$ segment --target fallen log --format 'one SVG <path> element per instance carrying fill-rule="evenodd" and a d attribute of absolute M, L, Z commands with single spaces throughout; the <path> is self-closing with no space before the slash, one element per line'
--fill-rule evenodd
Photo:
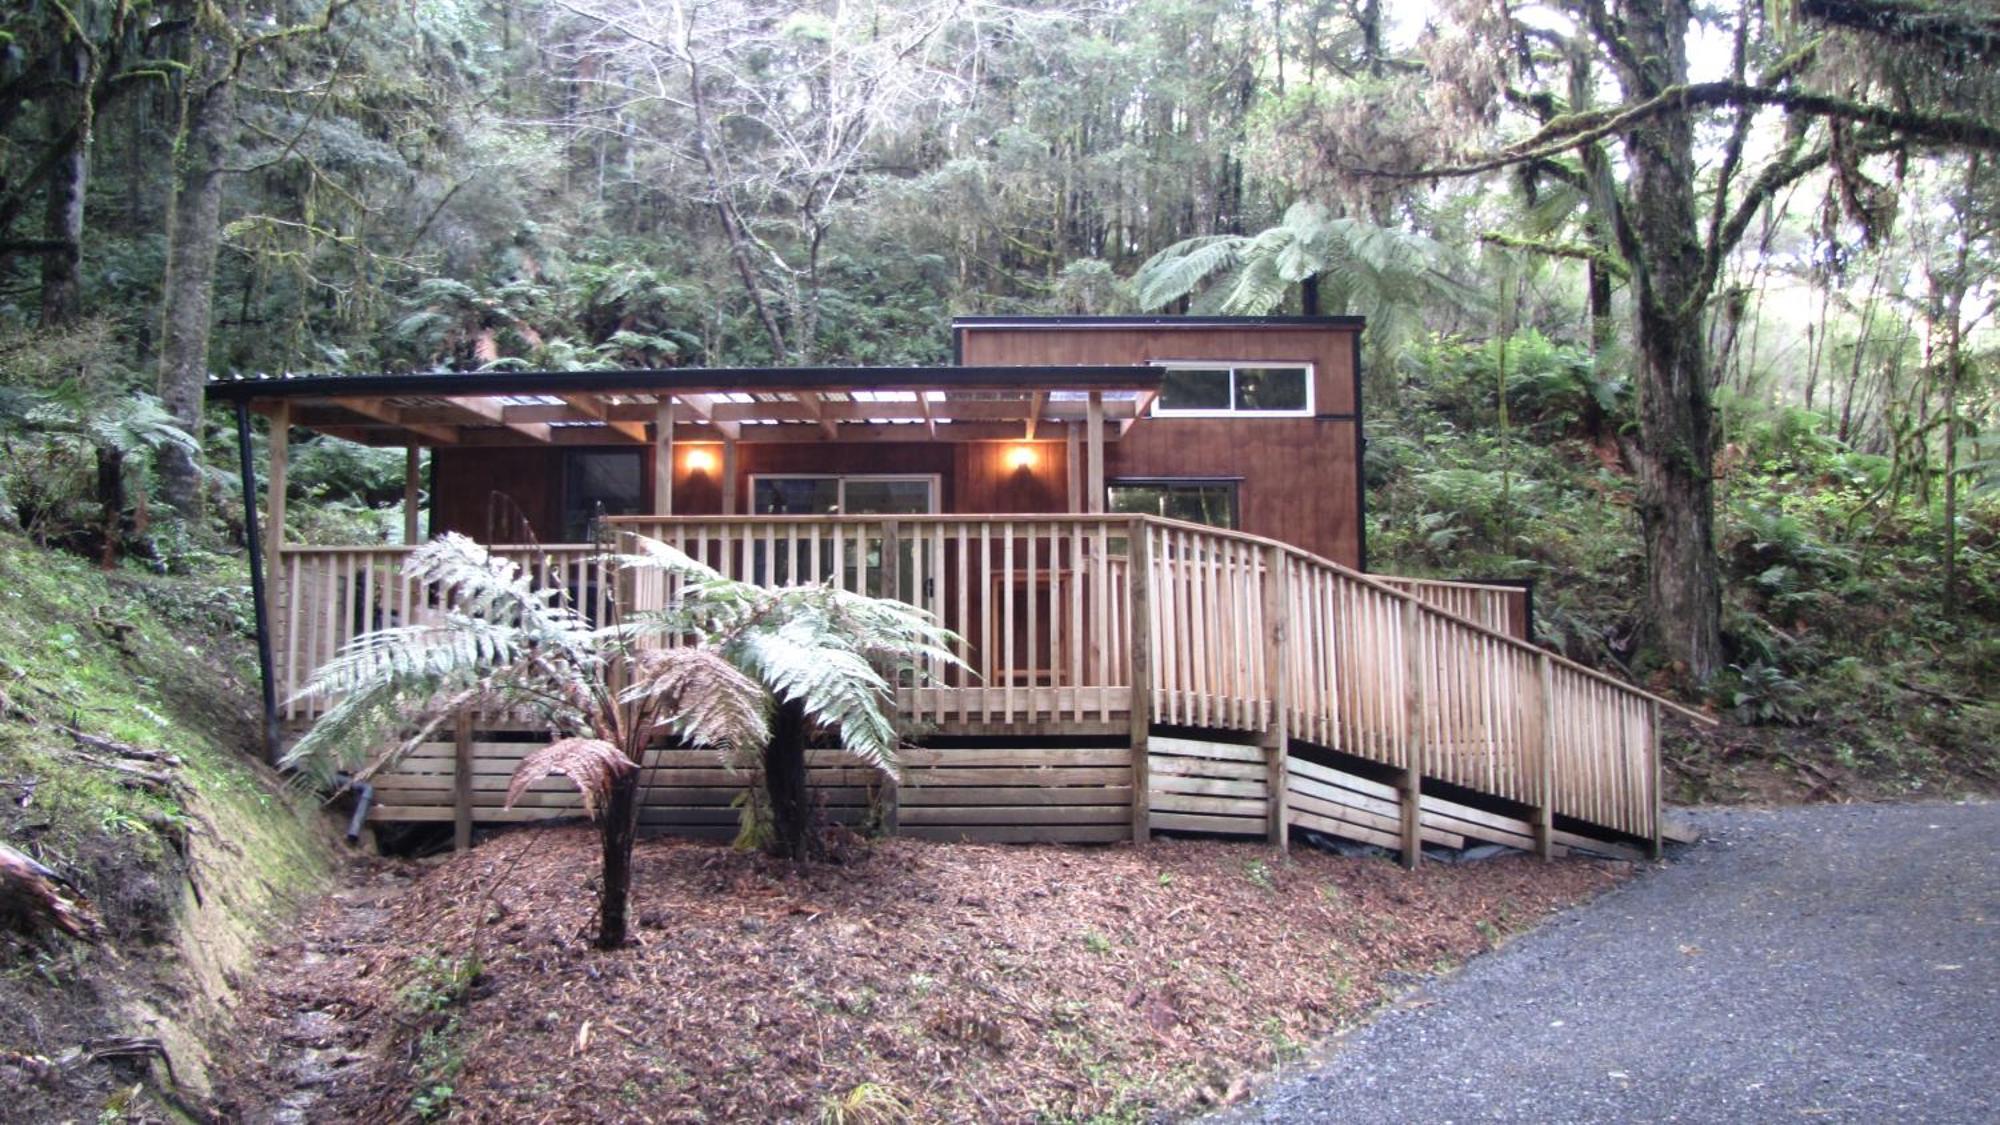
<path fill-rule="evenodd" d="M 4 843 L 0 843 L 0 927 L 31 938 L 39 938 L 53 930 L 87 941 L 95 941 L 101 932 L 101 925 L 89 900 L 62 876 Z"/>

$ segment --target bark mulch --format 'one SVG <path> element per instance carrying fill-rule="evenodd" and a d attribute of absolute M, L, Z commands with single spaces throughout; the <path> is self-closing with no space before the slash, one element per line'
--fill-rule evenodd
<path fill-rule="evenodd" d="M 587 827 L 512 832 L 415 875 L 406 890 L 356 909 L 353 895 L 338 896 L 306 921 L 293 944 L 272 950 L 246 1003 L 219 1113 L 233 1120 L 371 1120 L 422 1114 L 491 1121 L 1050 1120 L 1167 1115 L 1240 1098 L 1252 1073 L 1291 1057 L 1416 981 L 1617 882 L 1625 864 L 1507 858 L 1406 872 L 1389 862 L 1203 840 L 1091 849 L 880 841 L 841 865 L 799 868 L 708 844 L 641 840 L 635 862 L 635 944 L 609 954 L 590 947 L 599 843 Z"/>

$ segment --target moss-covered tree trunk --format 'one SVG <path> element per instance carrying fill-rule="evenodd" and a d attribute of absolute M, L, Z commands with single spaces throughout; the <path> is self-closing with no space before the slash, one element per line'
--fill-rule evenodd
<path fill-rule="evenodd" d="M 1711 411 L 1706 343 L 1701 318 L 1709 288 L 1697 223 L 1691 115 L 1672 113 L 1643 118 L 1627 133 L 1624 145 L 1630 168 L 1627 226 L 1622 233 L 1632 268 L 1636 329 L 1640 434 L 1634 453 L 1639 480 L 1639 509 L 1648 564 L 1648 604 L 1654 636 L 1663 656 L 1697 683 L 1706 682 L 1721 665 L 1719 569 L 1714 548 Z M 1647 0 L 1624 5 L 1623 39 L 1612 51 L 1628 100 L 1640 101 L 1687 81 L 1686 38 L 1691 17 L 1687 0 Z"/>
<path fill-rule="evenodd" d="M 158 382 L 158 396 L 182 427 L 199 439 L 202 433 L 202 405 L 207 377 L 214 278 L 221 237 L 221 208 L 226 146 L 235 127 L 235 21 L 238 5 L 228 4 L 200 15 L 192 38 L 195 72 L 187 76 L 180 130 L 176 140 L 176 177 L 169 222 L 167 259 L 162 295 L 162 333 Z M 161 490 L 169 503 L 183 514 L 194 514 L 199 500 L 198 470 L 190 451 L 171 443 L 159 450 Z"/>

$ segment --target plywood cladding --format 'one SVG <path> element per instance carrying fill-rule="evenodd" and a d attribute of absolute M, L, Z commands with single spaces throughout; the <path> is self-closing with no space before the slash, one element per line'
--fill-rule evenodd
<path fill-rule="evenodd" d="M 1315 372 L 1314 417 L 1188 418 L 1154 417 L 1138 421 L 1122 440 L 1106 446 L 1106 479 L 1202 477 L 1237 478 L 1241 530 L 1294 544 L 1342 564 L 1359 568 L 1364 560 L 1360 471 L 1361 441 L 1356 360 L 1359 325 L 1351 322 L 1228 324 L 1191 320 L 1181 323 L 1060 320 L 962 323 L 955 330 L 960 361 L 968 365 L 1149 364 L 1173 360 L 1311 363 Z"/>

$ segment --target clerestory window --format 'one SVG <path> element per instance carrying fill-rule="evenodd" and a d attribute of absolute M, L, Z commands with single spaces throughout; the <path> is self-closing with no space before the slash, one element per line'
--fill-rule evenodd
<path fill-rule="evenodd" d="M 1152 408 L 1156 416 L 1310 416 L 1312 409 L 1312 365 L 1238 362 L 1184 361 L 1162 361 L 1157 365 L 1165 368 L 1160 393 Z"/>

